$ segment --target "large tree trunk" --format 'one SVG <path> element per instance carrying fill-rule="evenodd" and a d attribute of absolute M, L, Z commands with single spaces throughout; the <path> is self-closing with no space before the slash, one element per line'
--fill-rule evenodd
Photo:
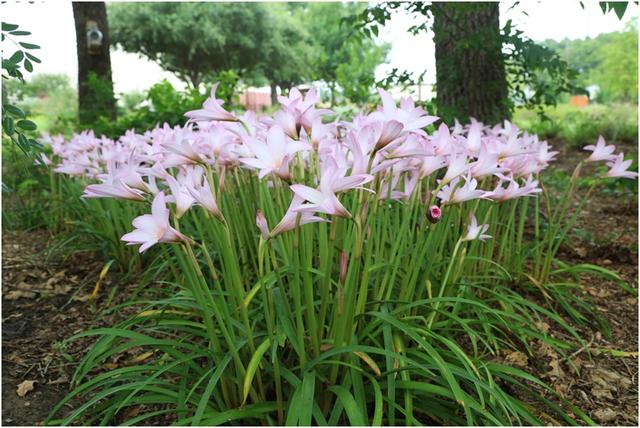
<path fill-rule="evenodd" d="M 111 69 L 108 28 L 106 7 L 104 2 L 73 2 L 77 46 L 78 66 L 79 117 L 80 124 L 90 125 L 101 116 L 115 120 L 116 112 Z M 102 34 L 102 43 L 89 46 L 88 39 L 88 31 L 96 26 Z"/>
<path fill-rule="evenodd" d="M 436 61 L 436 98 L 439 114 L 447 123 L 457 118 L 464 123 L 473 117 L 487 124 L 497 123 L 510 117 L 507 82 L 500 35 L 499 16 L 499 2 L 488 2 L 470 3 L 436 2 L 432 6 L 434 21 L 433 25 Z"/>

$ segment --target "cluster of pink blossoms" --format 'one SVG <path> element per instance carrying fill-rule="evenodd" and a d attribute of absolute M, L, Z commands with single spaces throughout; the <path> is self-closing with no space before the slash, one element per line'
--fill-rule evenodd
<path fill-rule="evenodd" d="M 499 202 L 542 192 L 535 177 L 557 156 L 547 143 L 507 122 L 491 127 L 474 120 L 464 127 L 458 122 L 451 128 L 442 123 L 431 136 L 424 129 L 439 119 L 428 115 L 409 98 L 402 99 L 399 107 L 388 92 L 379 90 L 383 105 L 375 112 L 357 115 L 352 121 L 326 121 L 334 112 L 316 108 L 319 98 L 313 88 L 304 95 L 294 88 L 287 97 L 278 97 L 282 108 L 273 116 L 258 116 L 250 111 L 239 116 L 224 109 L 221 101 L 215 97 L 215 85 L 202 109 L 186 113 L 189 120 L 184 127 L 167 125 L 139 134 L 129 131 L 116 140 L 95 136 L 91 130 L 77 134 L 68 142 L 59 136 L 48 139 L 58 163 L 54 167 L 56 172 L 89 179 L 99 183 L 87 185 L 83 196 L 89 198 L 110 197 L 144 201 L 153 196 L 152 214 L 134 219 L 135 231 L 122 237 L 130 244 L 142 244 L 141 252 L 156 243 L 182 241 L 189 239 L 170 226 L 166 203 L 175 204 L 176 218 L 180 217 L 195 205 L 199 205 L 218 218 L 225 218 L 216 198 L 220 189 L 215 189 L 212 175 L 216 173 L 220 187 L 228 170 L 239 169 L 255 172 L 260 180 L 283 180 L 291 189 L 291 203 L 282 220 L 271 231 L 262 213 L 257 213 L 257 222 L 263 238 L 267 239 L 306 223 L 328 221 L 330 216 L 352 217 L 339 200 L 342 193 L 364 188 L 372 192 L 374 179 L 378 189 L 386 189 L 377 197 L 399 200 L 412 198 L 420 180 L 431 179 L 436 197 L 441 207 L 481 198 Z M 594 152 L 588 160 L 607 160 L 611 168 L 606 176 L 634 178 L 637 174 L 627 170 L 631 161 L 624 161 L 622 154 L 615 156 L 612 147 L 600 140 L 597 146 L 587 146 Z M 485 225 L 478 226 L 473 217 L 474 237 L 487 238 Z M 430 207 L 429 216 L 440 215 L 440 207 Z"/>

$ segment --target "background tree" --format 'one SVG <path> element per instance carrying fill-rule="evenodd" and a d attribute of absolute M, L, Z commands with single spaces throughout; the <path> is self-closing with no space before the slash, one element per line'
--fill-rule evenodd
<path fill-rule="evenodd" d="M 313 80 L 319 80 L 327 83 L 331 91 L 331 103 L 335 104 L 335 96 L 340 85 L 348 97 L 356 95 L 356 99 L 361 99 L 363 92 L 371 91 L 374 82 L 375 68 L 386 59 L 386 49 L 377 46 L 372 39 L 364 38 L 348 23 L 349 19 L 361 13 L 366 9 L 366 4 L 356 3 L 311 2 L 300 5 L 297 12 L 308 31 L 313 37 L 315 54 L 312 60 Z M 358 86 L 364 84 L 368 86 Z"/>
<path fill-rule="evenodd" d="M 552 40 L 545 40 L 543 44 L 557 52 L 573 68 L 579 71 L 578 82 L 585 87 L 595 85 L 599 89 L 595 99 L 602 102 L 612 101 L 631 102 L 638 102 L 638 54 L 638 39 L 637 34 L 638 28 L 637 19 L 628 23 L 624 31 L 602 34 L 594 38 L 587 38 L 583 40 L 570 40 L 566 39 L 559 42 Z"/>
<path fill-rule="evenodd" d="M 259 68 L 261 75 L 267 80 L 271 90 L 271 100 L 274 106 L 277 102 L 277 87 L 287 89 L 309 80 L 312 75 L 312 67 L 311 63 L 313 52 L 312 39 L 303 22 L 294 15 L 295 8 L 286 3 L 274 3 L 268 5 L 269 19 L 265 20 L 265 31 L 269 36 L 258 42 L 262 45 Z"/>
<path fill-rule="evenodd" d="M 114 119 L 116 115 L 116 106 L 114 97 L 109 46 L 109 29 L 107 19 L 106 7 L 104 2 L 73 2 L 73 9 L 75 24 L 78 62 L 78 84 L 79 118 L 80 124 L 91 124 L 101 116 Z"/>
<path fill-rule="evenodd" d="M 226 71 L 233 70 L 241 74 L 255 70 L 258 65 L 257 59 L 263 55 L 259 41 L 267 39 L 265 22 L 267 15 L 264 4 L 257 3 L 129 3 L 113 4 L 108 7 L 112 25 L 112 38 L 111 43 L 120 47 L 127 52 L 137 53 L 160 65 L 164 69 L 173 73 L 193 88 L 197 88 L 207 76 Z"/>
<path fill-rule="evenodd" d="M 510 117 L 516 103 L 542 111 L 542 106 L 555 104 L 561 93 L 578 89 L 573 82 L 575 74 L 555 52 L 528 39 L 508 21 L 503 28 L 499 28 L 499 9 L 497 3 L 411 2 L 386 2 L 367 8 L 358 16 L 359 26 L 363 34 L 370 36 L 377 35 L 378 28 L 386 23 L 396 11 L 402 10 L 420 18 L 420 23 L 407 29 L 414 35 L 422 31 L 432 31 L 436 47 L 436 102 L 438 113 L 445 121 L 451 121 L 455 118 L 465 122 L 471 116 L 488 123 L 498 121 Z"/>
<path fill-rule="evenodd" d="M 435 47 L 436 69 L 436 101 L 440 115 L 448 117 L 455 116 L 463 120 L 473 117 L 488 123 L 496 123 L 510 116 L 508 97 L 508 87 L 500 35 L 499 14 L 499 3 L 495 2 L 461 3 L 445 2 L 434 2 L 431 9 L 434 17 L 433 27 Z"/>

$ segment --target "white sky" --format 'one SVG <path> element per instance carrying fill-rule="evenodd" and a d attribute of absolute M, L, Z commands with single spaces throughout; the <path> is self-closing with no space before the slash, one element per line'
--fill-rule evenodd
<path fill-rule="evenodd" d="M 578 0 L 524 0 L 518 7 L 510 9 L 514 1 L 501 2 L 501 25 L 509 18 L 530 38 L 535 40 L 595 37 L 599 34 L 623 29 L 626 23 L 638 16 L 638 6 L 631 4 L 621 22 L 612 11 L 605 16 L 601 11 L 597 1 L 583 0 L 584 10 Z M 31 3 L 21 1 L 0 5 L 0 12 L 3 21 L 18 24 L 23 29 L 34 33 L 27 40 L 43 47 L 36 55 L 42 60 L 42 64 L 35 64 L 35 72 L 69 74 L 73 83 L 77 78 L 77 65 L 74 23 L 71 2 L 63 0 L 40 1 Z M 433 83 L 435 79 L 435 49 L 430 35 L 411 36 L 405 29 L 414 22 L 410 16 L 398 16 L 393 18 L 381 33 L 380 40 L 393 44 L 386 64 L 381 65 L 376 73 L 378 77 L 383 77 L 387 71 L 395 67 L 418 74 L 427 69 L 426 83 Z M 165 78 L 178 87 L 183 86 L 178 79 L 155 64 L 132 54 L 112 50 L 111 56 L 113 76 L 116 93 L 143 90 Z M 7 54 L 13 53 L 10 46 Z"/>

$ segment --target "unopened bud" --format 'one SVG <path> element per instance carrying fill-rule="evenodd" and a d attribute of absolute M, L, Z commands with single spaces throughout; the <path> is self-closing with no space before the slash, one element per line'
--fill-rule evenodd
<path fill-rule="evenodd" d="M 435 205 L 433 205 L 428 208 L 427 213 L 427 217 L 432 223 L 436 223 L 440 220 L 442 213 L 441 208 Z"/>
<path fill-rule="evenodd" d="M 261 211 L 257 211 L 256 216 L 256 223 L 261 233 L 262 239 L 267 240 L 268 240 L 270 235 L 266 218 L 262 212 Z"/>

